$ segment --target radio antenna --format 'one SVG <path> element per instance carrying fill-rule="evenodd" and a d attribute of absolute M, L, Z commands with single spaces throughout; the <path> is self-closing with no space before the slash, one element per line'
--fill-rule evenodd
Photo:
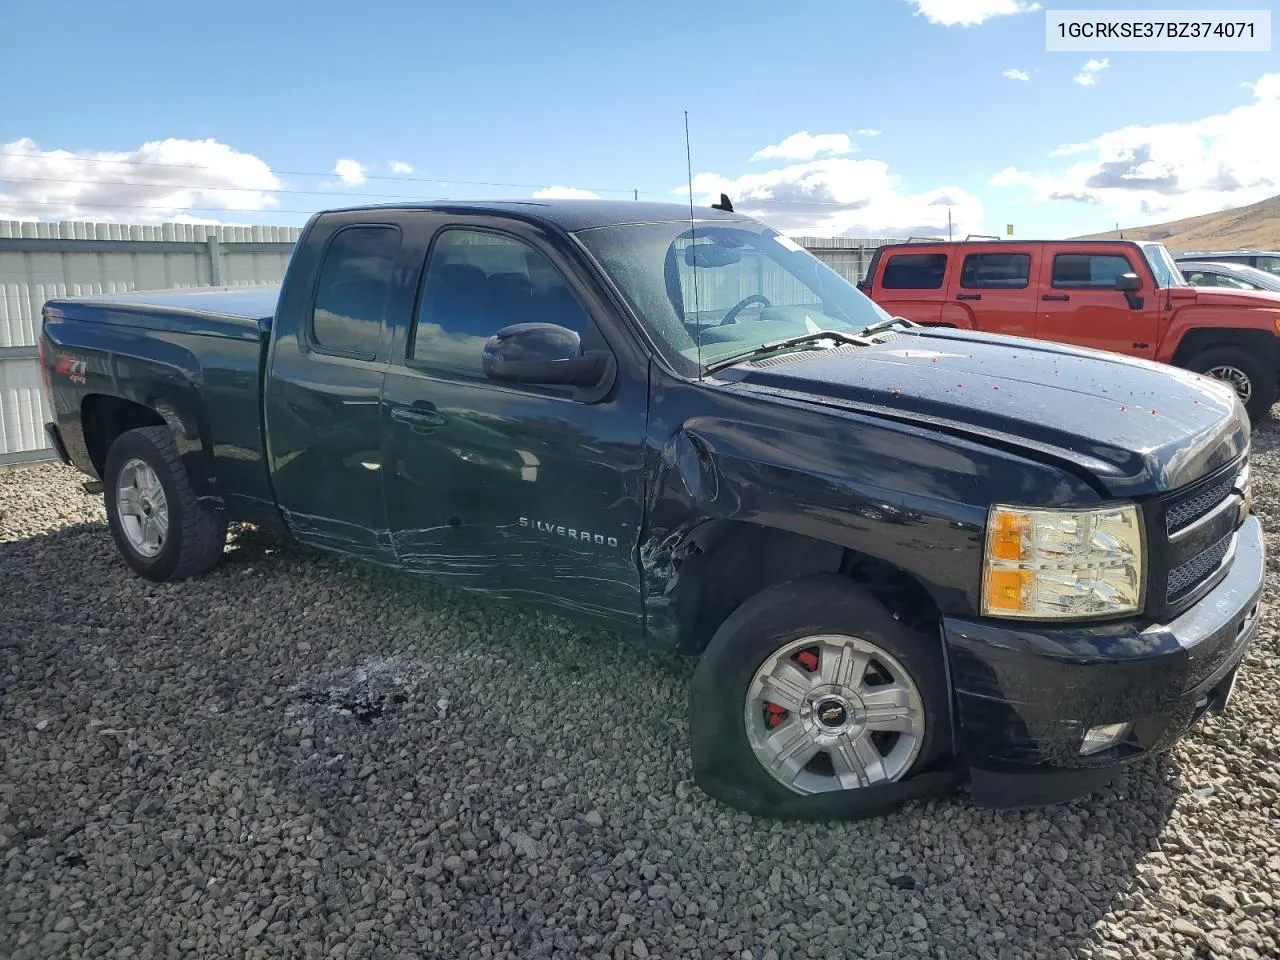
<path fill-rule="evenodd" d="M 694 246 L 696 242 L 696 226 L 693 195 L 691 153 L 688 112 L 684 110 L 684 119 L 686 142 L 686 154 L 690 227 L 690 237 L 688 249 L 693 249 L 693 255 L 691 259 L 695 314 L 697 318 L 695 342 L 699 381 L 703 376 L 701 358 L 701 318 L 698 286 L 697 255 Z"/>

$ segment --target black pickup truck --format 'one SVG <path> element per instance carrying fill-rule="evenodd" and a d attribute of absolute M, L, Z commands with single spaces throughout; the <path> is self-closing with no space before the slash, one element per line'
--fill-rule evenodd
<path fill-rule="evenodd" d="M 219 562 L 229 520 L 281 527 L 299 541 L 498 597 L 529 601 L 702 656 L 691 689 L 693 774 L 708 793 L 750 811 L 779 816 L 860 816 L 965 783 L 979 803 L 1030 804 L 1076 796 L 1104 782 L 1119 765 L 1167 747 L 1206 713 L 1223 709 L 1257 624 L 1264 560 L 1261 530 L 1250 509 L 1248 419 L 1230 388 L 1197 375 L 1101 352 L 961 330 L 923 328 L 891 316 L 784 235 L 730 210 L 583 201 L 403 205 L 322 212 L 308 222 L 280 290 L 173 292 L 48 302 L 43 313 L 42 368 L 57 420 L 46 429 L 60 455 L 103 487 L 111 532 L 124 558 L 142 576 L 161 581 L 201 574 Z"/>

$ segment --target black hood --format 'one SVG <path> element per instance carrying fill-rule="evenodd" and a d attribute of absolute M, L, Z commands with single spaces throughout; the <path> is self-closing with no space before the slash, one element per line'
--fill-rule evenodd
<path fill-rule="evenodd" d="M 1092 476 L 1098 485 L 1114 496 L 1136 496 L 1178 488 L 1233 460 L 1248 447 L 1249 426 L 1243 410 L 1230 388 L 1183 370 L 1113 354 L 1038 341 L 950 329 L 921 329 L 896 332 L 877 344 L 781 355 L 728 368 L 717 375 L 754 391 L 782 393 L 796 399 L 862 410 L 1046 456 Z"/>

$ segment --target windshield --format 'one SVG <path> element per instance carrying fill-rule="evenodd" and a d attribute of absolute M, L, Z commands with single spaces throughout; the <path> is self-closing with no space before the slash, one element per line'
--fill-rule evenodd
<path fill-rule="evenodd" d="M 628 299 L 671 363 L 690 374 L 728 356 L 745 353 L 772 341 L 828 329 L 852 333 L 889 316 L 845 279 L 790 239 L 752 220 L 723 223 L 656 222 L 591 228 L 576 234 Z"/>
<path fill-rule="evenodd" d="M 1157 287 L 1162 289 L 1177 286 L 1184 286 L 1188 285 L 1167 249 L 1161 243 L 1147 243 L 1140 245 L 1146 259 L 1149 264 L 1154 275 Z"/>

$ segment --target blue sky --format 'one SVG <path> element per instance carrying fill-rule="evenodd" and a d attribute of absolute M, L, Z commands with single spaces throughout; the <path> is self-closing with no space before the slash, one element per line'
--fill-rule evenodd
<path fill-rule="evenodd" d="M 292 4 L 223 0 L 216 6 L 135 0 L 127 4 L 50 0 L 0 7 L 0 32 L 32 55 L 0 61 L 0 215 L 142 221 L 180 217 L 251 223 L 299 223 L 313 209 L 389 196 L 440 197 L 531 196 L 538 186 L 673 199 L 685 178 L 683 114 L 689 110 L 698 200 L 725 188 L 743 206 L 793 232 L 885 236 L 939 228 L 949 200 L 961 231 L 994 232 L 1013 222 L 1019 236 L 1059 236 L 1206 212 L 1280 193 L 1280 55 L 1273 53 L 1046 53 L 1044 12 L 1025 0 L 848 0 L 836 2 L 546 3 L 309 2 L 303 14 Z M 1204 8 L 1210 3 L 1058 1 L 1053 8 Z M 414 173 L 394 174 L 397 160 Z"/>

